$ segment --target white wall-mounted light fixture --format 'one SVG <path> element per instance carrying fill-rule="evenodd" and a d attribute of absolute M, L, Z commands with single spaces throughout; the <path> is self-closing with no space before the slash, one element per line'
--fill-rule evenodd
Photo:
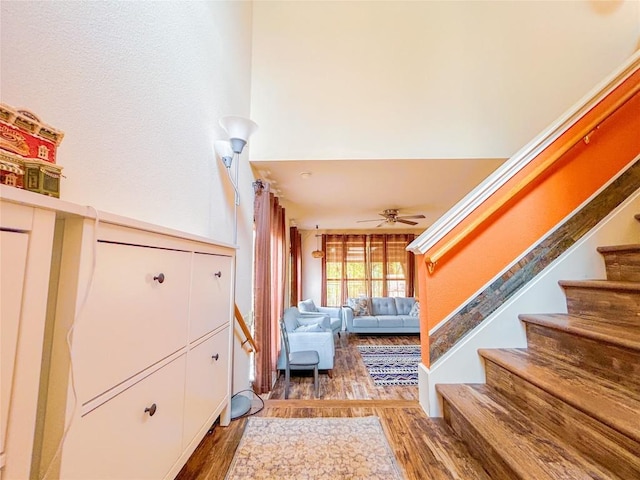
<path fill-rule="evenodd" d="M 221 127 L 226 131 L 229 136 L 229 140 L 219 140 L 214 143 L 214 147 L 217 157 L 221 160 L 225 167 L 235 192 L 235 204 L 239 206 L 239 193 L 237 184 L 238 178 L 238 162 L 236 162 L 234 175 L 231 174 L 231 167 L 235 156 L 239 156 L 247 143 L 250 136 L 258 130 L 258 125 L 252 120 L 237 116 L 224 116 L 219 122 Z"/>

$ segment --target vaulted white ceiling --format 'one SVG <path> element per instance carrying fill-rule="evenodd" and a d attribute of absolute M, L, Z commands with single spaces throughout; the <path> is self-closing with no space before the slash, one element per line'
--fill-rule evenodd
<path fill-rule="evenodd" d="M 251 116 L 261 127 L 250 141 L 250 157 L 255 176 L 270 181 L 290 216 L 302 230 L 318 227 L 324 230 L 376 229 L 377 222 L 357 222 L 377 218 L 384 209 L 399 209 L 400 215 L 425 214 L 414 230 L 423 231 L 511 156 L 584 96 L 637 48 L 639 2 L 575 2 L 415 1 L 339 2 L 264 1 L 253 3 Z M 379 228 L 400 231 L 411 227 L 397 223 Z"/>

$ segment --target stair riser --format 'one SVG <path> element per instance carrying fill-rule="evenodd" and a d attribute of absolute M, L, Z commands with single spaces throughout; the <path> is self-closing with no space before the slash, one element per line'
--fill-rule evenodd
<path fill-rule="evenodd" d="M 607 279 L 615 281 L 629 281 L 640 282 L 640 251 L 622 251 L 620 252 L 614 252 L 604 253 L 603 256 L 605 262 L 606 268 Z"/>
<path fill-rule="evenodd" d="M 565 291 L 567 302 L 568 313 L 573 315 L 604 319 L 609 319 L 615 323 L 622 323 L 636 325 L 640 326 L 640 292 L 611 290 L 573 287 L 565 287 Z"/>
<path fill-rule="evenodd" d="M 594 459 L 607 468 L 624 478 L 640 478 L 640 444 L 581 411 L 571 406 L 491 361 L 485 361 L 487 384 L 493 387 L 518 406 L 519 410 L 531 417 L 531 422 L 536 422 L 551 431 L 561 436 L 570 444 L 587 456 Z"/>
<path fill-rule="evenodd" d="M 471 455 L 479 461 L 492 478 L 499 479 L 508 479 L 519 480 L 523 477 L 518 476 L 502 459 L 498 453 L 486 442 L 482 436 L 464 417 L 458 410 L 445 399 L 443 401 L 443 417 L 447 423 L 457 435 L 466 445 Z"/>
<path fill-rule="evenodd" d="M 525 322 L 529 352 L 538 352 L 543 356 L 556 358 L 589 371 L 635 390 L 640 387 L 640 352 L 604 343 L 567 332 Z"/>

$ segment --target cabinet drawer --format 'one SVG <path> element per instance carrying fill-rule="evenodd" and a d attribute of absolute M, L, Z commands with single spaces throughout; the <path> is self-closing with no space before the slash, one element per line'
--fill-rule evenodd
<path fill-rule="evenodd" d="M 189 340 L 193 341 L 207 334 L 216 328 L 229 323 L 232 311 L 230 301 L 231 297 L 232 273 L 232 258 L 227 256 L 200 254 L 194 254 L 193 261 L 191 299 L 190 297 L 190 327 Z"/>
<path fill-rule="evenodd" d="M 121 393 L 73 423 L 64 445 L 60 479 L 163 479 L 181 454 L 182 417 L 184 404 L 183 395 L 186 359 L 183 355 Z M 144 410 L 155 404 L 156 408 L 153 416 Z"/>
<path fill-rule="evenodd" d="M 208 419 L 229 394 L 228 373 L 228 367 L 230 362 L 229 341 L 229 328 L 225 328 L 210 338 L 199 344 L 189 351 L 187 362 L 187 372 L 185 402 L 184 447 L 186 447 Z"/>
<path fill-rule="evenodd" d="M 186 318 L 188 310 L 191 253 L 108 243 L 97 243 L 97 260 L 92 287 L 85 306 L 81 310 L 73 334 L 74 361 L 79 397 L 83 404 L 183 347 L 186 343 Z"/>

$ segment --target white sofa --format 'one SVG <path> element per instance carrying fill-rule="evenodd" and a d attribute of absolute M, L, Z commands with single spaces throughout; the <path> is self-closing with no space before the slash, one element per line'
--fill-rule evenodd
<path fill-rule="evenodd" d="M 291 307 L 284 310 L 283 318 L 288 335 L 291 352 L 310 350 L 314 350 L 318 352 L 320 358 L 320 362 L 318 368 L 321 370 L 332 370 L 334 366 L 335 348 L 334 343 L 333 332 L 330 326 L 329 318 L 324 314 L 313 316 L 308 315 L 302 316 L 296 307 Z M 281 345 L 281 349 L 277 363 L 277 369 L 282 370 L 286 369 L 284 346 Z"/>
<path fill-rule="evenodd" d="M 353 333 L 420 333 L 419 304 L 414 297 L 361 297 L 356 299 L 349 299 L 348 306 L 343 307 L 342 312 L 347 331 Z"/>

